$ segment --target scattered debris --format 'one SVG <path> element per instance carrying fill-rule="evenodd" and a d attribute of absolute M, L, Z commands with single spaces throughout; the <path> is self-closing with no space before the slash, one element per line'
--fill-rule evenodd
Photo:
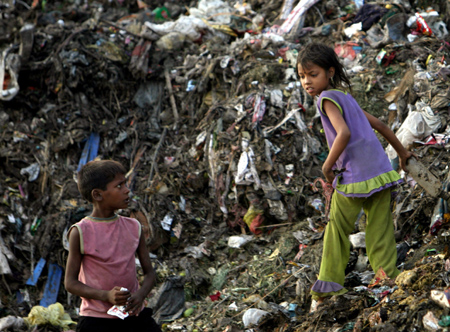
<path fill-rule="evenodd" d="M 449 65 L 450 39 L 448 32 L 450 5 L 446 1 L 429 2 L 400 0 L 381 4 L 345 1 L 224 1 L 145 1 L 51 2 L 41 1 L 6 1 L 0 5 L 0 191 L 2 195 L 0 207 L 0 330 L 11 331 L 51 331 L 74 328 L 80 301 L 61 287 L 67 252 L 66 231 L 91 211 L 78 192 L 74 176 L 80 167 L 94 158 L 115 159 L 128 167 L 127 183 L 134 195 L 129 209 L 120 212 L 134 217 L 142 224 L 150 255 L 158 275 L 158 287 L 147 299 L 164 331 L 438 331 L 449 325 L 449 213 L 448 209 L 449 171 Z M 310 314 L 310 288 L 318 274 L 331 194 L 319 179 L 328 150 L 314 102 L 302 89 L 296 77 L 296 56 L 303 45 L 315 39 L 333 46 L 351 76 L 353 94 L 362 108 L 386 122 L 420 161 L 439 188 L 405 173 L 393 205 L 400 275 L 395 281 L 373 273 L 364 251 L 365 215 L 359 216 L 352 239 L 353 246 L 346 272 L 347 294 L 328 299 Z M 50 307 L 58 311 L 57 321 L 39 320 Z M 393 166 L 398 169 L 398 157 L 380 136 Z"/>

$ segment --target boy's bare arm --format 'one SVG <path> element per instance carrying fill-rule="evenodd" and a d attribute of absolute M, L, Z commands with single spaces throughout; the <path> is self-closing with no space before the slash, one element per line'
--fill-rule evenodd
<path fill-rule="evenodd" d="M 120 291 L 120 287 L 114 287 L 112 290 L 108 291 L 96 289 L 88 286 L 78 280 L 79 271 L 81 266 L 82 256 L 80 249 L 80 237 L 78 229 L 75 227 L 70 231 L 69 238 L 69 253 L 66 266 L 65 281 L 65 287 L 67 291 L 75 295 L 86 298 L 99 300 L 119 305 L 125 305 L 127 299 L 130 295 L 130 292 Z"/>
<path fill-rule="evenodd" d="M 141 286 L 139 290 L 131 296 L 128 302 L 126 309 L 130 314 L 137 314 L 139 313 L 146 296 L 148 295 L 153 288 L 156 282 L 156 274 L 153 268 L 145 242 L 144 234 L 141 233 L 139 245 L 136 251 L 141 265 L 143 269 L 144 275 L 144 279 Z"/>

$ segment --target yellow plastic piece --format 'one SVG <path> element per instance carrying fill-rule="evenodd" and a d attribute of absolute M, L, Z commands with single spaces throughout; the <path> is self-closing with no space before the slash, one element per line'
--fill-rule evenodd
<path fill-rule="evenodd" d="M 77 323 L 73 321 L 68 313 L 65 313 L 63 306 L 58 302 L 51 305 L 46 308 L 42 306 L 34 306 L 31 310 L 27 317 L 24 318 L 24 319 L 28 326 L 51 324 L 63 328 L 64 330 L 69 329 L 69 326 Z"/>
<path fill-rule="evenodd" d="M 252 222 L 255 218 L 255 217 L 264 213 L 264 210 L 256 208 L 252 205 L 248 210 L 243 219 L 246 224 L 250 227 L 252 223 Z"/>

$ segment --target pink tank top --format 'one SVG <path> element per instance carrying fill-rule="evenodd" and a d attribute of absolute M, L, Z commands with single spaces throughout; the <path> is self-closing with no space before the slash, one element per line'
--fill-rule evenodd
<path fill-rule="evenodd" d="M 99 219 L 91 217 L 87 217 L 72 226 L 78 229 L 80 236 L 80 251 L 83 256 L 79 276 L 79 280 L 83 283 L 96 289 L 109 290 L 116 286 L 127 288 L 132 293 L 137 291 L 139 286 L 136 274 L 135 254 L 139 244 L 141 229 L 141 225 L 136 219 L 115 215 L 114 217 L 106 219 Z M 108 309 L 113 305 L 109 303 L 97 300 L 82 298 L 82 302 L 80 310 L 80 316 L 87 316 L 105 318 L 117 318 L 107 314 Z"/>

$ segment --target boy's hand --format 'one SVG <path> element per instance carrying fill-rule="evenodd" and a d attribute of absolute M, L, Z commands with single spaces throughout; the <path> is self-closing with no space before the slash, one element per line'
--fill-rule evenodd
<path fill-rule="evenodd" d="M 107 292 L 107 299 L 111 304 L 116 305 L 126 305 L 127 301 L 131 294 L 129 291 L 120 291 L 121 287 L 117 286 L 114 287 L 114 288 Z"/>
<path fill-rule="evenodd" d="M 133 315 L 138 316 L 141 311 L 145 297 L 146 296 L 141 295 L 139 291 L 137 291 L 137 292 L 133 294 L 127 299 L 125 311 L 129 313 L 129 315 Z"/>

